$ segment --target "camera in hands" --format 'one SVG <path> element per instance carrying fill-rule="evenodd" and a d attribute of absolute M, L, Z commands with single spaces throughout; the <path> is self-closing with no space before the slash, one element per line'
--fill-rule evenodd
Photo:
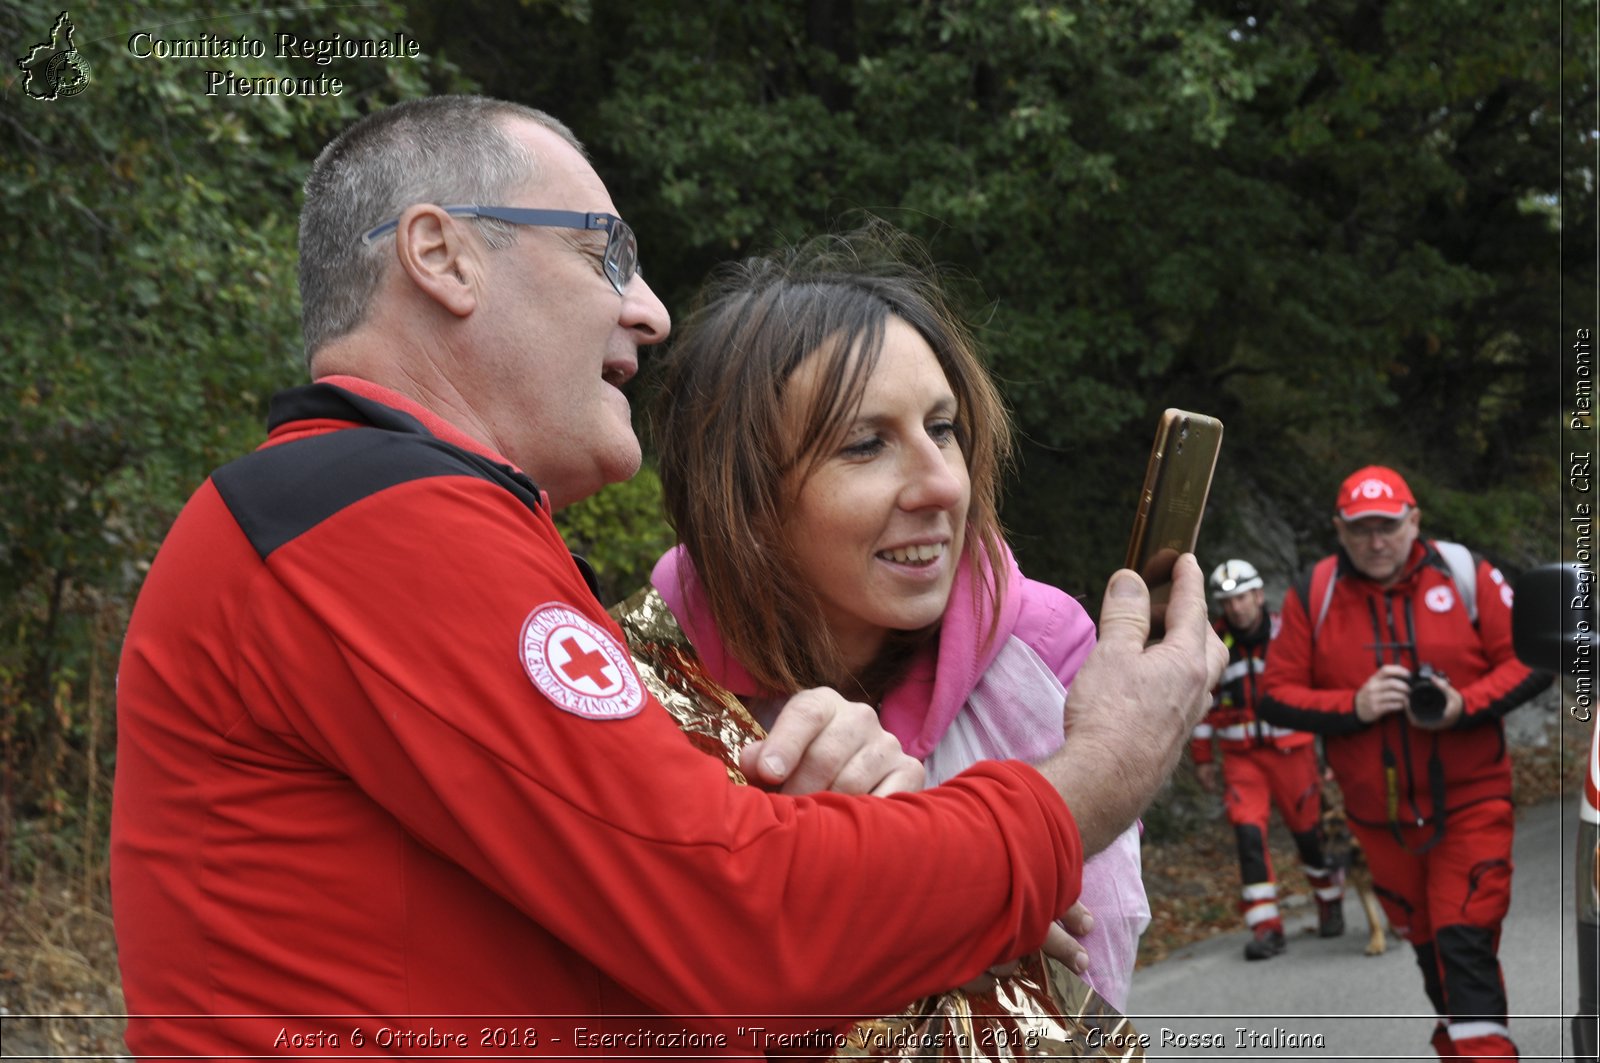
<path fill-rule="evenodd" d="M 1436 675 L 1443 680 L 1444 675 L 1428 664 L 1422 663 L 1412 672 L 1409 681 L 1410 714 L 1419 722 L 1430 723 L 1441 719 L 1446 709 L 1447 697 L 1446 692 L 1432 681 Z"/>

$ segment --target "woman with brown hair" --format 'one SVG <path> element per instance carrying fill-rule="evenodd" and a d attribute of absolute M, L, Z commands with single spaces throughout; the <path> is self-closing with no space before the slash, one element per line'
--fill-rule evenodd
<path fill-rule="evenodd" d="M 781 255 L 745 260 L 716 274 L 656 372 L 660 389 L 653 426 L 668 515 L 682 543 L 657 564 L 651 582 L 692 645 L 704 672 L 768 727 L 790 694 L 824 685 L 875 708 L 878 721 L 924 767 L 931 786 L 985 758 L 1039 758 L 1062 744 L 1065 689 L 1094 644 L 1094 626 L 1076 599 L 1022 575 L 1003 538 L 997 514 L 999 481 L 1010 455 L 1010 420 L 966 330 L 911 241 L 881 224 L 848 236 L 820 238 Z M 1087 980 L 1113 1007 L 1124 1007 L 1140 932 L 1148 922 L 1136 827 L 1086 865 L 1082 900 L 1095 922 L 1079 940 L 1088 954 Z M 792 765 L 764 765 L 759 741 L 739 761 L 758 782 L 781 785 Z"/>

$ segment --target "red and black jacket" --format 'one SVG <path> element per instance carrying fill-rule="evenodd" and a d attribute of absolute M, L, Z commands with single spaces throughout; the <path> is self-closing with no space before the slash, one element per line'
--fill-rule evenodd
<path fill-rule="evenodd" d="M 1341 550 L 1328 611 L 1316 626 L 1298 587 L 1285 595 L 1280 632 L 1272 644 L 1257 714 L 1276 724 L 1324 734 L 1326 761 L 1338 778 L 1351 818 L 1367 824 L 1421 825 L 1433 821 L 1441 807 L 1447 812 L 1481 800 L 1511 797 L 1511 777 L 1501 717 L 1549 684 L 1550 676 L 1533 672 L 1514 657 L 1511 642 L 1512 588 L 1496 567 L 1476 558 L 1477 623 L 1470 617 L 1446 562 L 1430 541 L 1417 540 L 1402 578 L 1387 589 L 1360 574 Z M 1402 712 L 1365 724 L 1355 714 L 1355 693 L 1380 666 L 1395 663 L 1410 669 L 1424 662 L 1445 676 L 1464 698 L 1464 715 L 1450 731 L 1428 731 L 1413 727 Z"/>
<path fill-rule="evenodd" d="M 750 1041 L 731 1037 L 733 1016 L 772 1016 L 770 1030 L 809 1030 L 823 1016 L 883 1014 L 1032 947 L 1078 894 L 1082 855 L 1074 821 L 1057 793 L 1027 765 L 990 761 L 933 790 L 884 798 L 789 797 L 731 784 L 720 762 L 699 752 L 636 678 L 619 630 L 595 598 L 529 478 L 400 396 L 358 381 L 293 389 L 273 399 L 267 444 L 215 473 L 192 497 L 163 544 L 135 606 L 120 662 L 110 877 L 131 1048 L 138 1056 L 202 1058 L 288 1053 L 333 1030 L 341 1051 L 406 1051 L 417 1046 L 376 1040 L 379 1031 L 438 1029 L 487 1055 L 508 1047 L 483 1035 L 539 1036 L 539 1051 L 592 1053 L 576 1036 L 621 1035 L 601 1055 L 749 1055 Z M 548 670 L 590 683 L 600 694 L 558 705 Z M 535 619 L 559 615 L 571 639 L 530 640 Z M 730 1034 L 719 1047 L 686 1043 L 684 1032 Z M 484 1016 L 580 1016 L 559 1023 L 470 1018 Z"/>

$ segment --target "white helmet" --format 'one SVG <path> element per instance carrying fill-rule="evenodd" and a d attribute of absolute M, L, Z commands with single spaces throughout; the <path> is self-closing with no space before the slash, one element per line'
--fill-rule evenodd
<path fill-rule="evenodd" d="M 1210 586 L 1213 599 L 1220 601 L 1254 589 L 1263 587 L 1263 581 L 1255 567 L 1247 561 L 1239 559 L 1230 559 L 1217 567 L 1210 576 Z"/>

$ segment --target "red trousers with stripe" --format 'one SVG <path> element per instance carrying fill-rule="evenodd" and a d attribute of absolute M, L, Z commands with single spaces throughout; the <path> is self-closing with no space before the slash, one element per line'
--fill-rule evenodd
<path fill-rule="evenodd" d="M 1442 836 L 1430 825 L 1392 829 L 1350 822 L 1351 829 L 1362 845 L 1378 896 L 1394 932 L 1414 946 L 1430 999 L 1447 1024 L 1445 1032 L 1454 1049 L 1443 1057 L 1469 1060 L 1518 1058 L 1507 1028 L 1507 999 L 1497 954 L 1501 925 L 1509 908 L 1512 871 L 1513 810 L 1509 801 L 1497 799 L 1475 804 L 1448 814 Z"/>
<path fill-rule="evenodd" d="M 1321 780 L 1314 744 L 1308 743 L 1285 750 L 1272 746 L 1225 750 L 1222 759 L 1225 811 L 1236 832 L 1241 870 L 1242 890 L 1241 911 L 1249 928 L 1261 926 L 1282 931 L 1282 921 L 1277 905 L 1276 877 L 1267 842 L 1271 806 L 1276 805 L 1297 846 L 1310 887 L 1321 897 L 1339 896 L 1338 882 L 1326 867 L 1321 838 Z"/>

